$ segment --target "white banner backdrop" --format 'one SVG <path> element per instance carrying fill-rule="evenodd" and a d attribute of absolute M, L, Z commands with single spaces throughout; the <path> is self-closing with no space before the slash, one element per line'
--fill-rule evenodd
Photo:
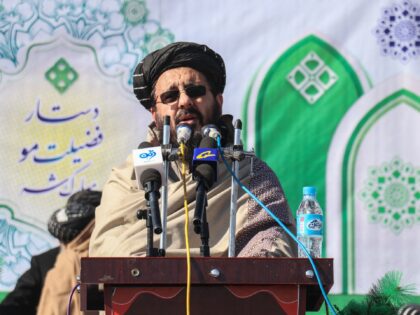
<path fill-rule="evenodd" d="M 150 116 L 138 103 L 132 92 L 130 75 L 138 61 L 151 51 L 173 41 L 192 41 L 206 44 L 222 55 L 227 66 L 227 83 L 224 99 L 224 111 L 244 121 L 244 141 L 275 170 L 283 185 L 291 207 L 295 211 L 301 197 L 302 185 L 315 185 L 326 216 L 325 256 L 335 258 L 335 292 L 366 293 L 370 285 L 389 270 L 399 270 L 420 290 L 420 275 L 415 268 L 420 246 L 415 240 L 420 224 L 420 150 L 419 139 L 420 1 L 307 0 L 303 1 L 225 1 L 121 0 L 117 1 L 49 0 L 18 1 L 4 0 L 0 2 L 0 95 L 1 169 L 0 198 L 0 291 L 11 291 L 17 278 L 29 265 L 30 256 L 57 244 L 46 231 L 46 222 L 50 214 L 64 204 L 69 195 L 81 189 L 101 189 L 112 167 L 121 163 L 133 148 L 143 141 Z"/>

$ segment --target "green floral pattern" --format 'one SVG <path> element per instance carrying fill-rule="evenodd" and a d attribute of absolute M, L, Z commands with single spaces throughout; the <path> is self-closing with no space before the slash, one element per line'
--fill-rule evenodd
<path fill-rule="evenodd" d="M 368 178 L 359 194 L 360 198 L 364 201 L 365 209 L 368 211 L 371 222 L 378 223 L 390 228 L 396 234 L 401 233 L 403 229 L 420 222 L 420 213 L 419 209 L 420 203 L 420 191 L 419 187 L 420 177 L 420 169 L 415 167 L 408 163 L 404 163 L 398 156 L 391 161 L 380 166 L 370 168 Z"/>

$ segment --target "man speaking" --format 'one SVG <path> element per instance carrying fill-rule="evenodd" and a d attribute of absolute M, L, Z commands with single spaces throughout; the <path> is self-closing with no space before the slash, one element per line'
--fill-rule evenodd
<path fill-rule="evenodd" d="M 133 78 L 134 92 L 139 101 L 151 114 L 152 122 L 149 126 L 147 140 L 153 146 L 161 146 L 163 138 L 164 116 L 170 116 L 170 143 L 177 148 L 177 127 L 186 126 L 192 130 L 192 135 L 186 144 L 188 149 L 186 157 L 191 167 L 193 148 L 197 147 L 202 139 L 201 128 L 209 124 L 217 126 L 226 131 L 223 135 L 222 142 L 223 146 L 233 145 L 233 135 L 232 116 L 222 114 L 223 96 L 226 80 L 226 74 L 224 62 L 221 56 L 205 45 L 187 42 L 178 42 L 171 44 L 148 55 L 136 68 Z M 131 154 L 123 165 L 114 168 L 104 188 L 101 204 L 96 210 L 96 224 L 90 243 L 90 256 L 145 256 L 147 251 L 147 230 L 146 221 L 137 219 L 137 210 L 146 208 L 145 192 L 135 179 L 133 161 Z M 290 238 L 264 210 L 241 189 L 238 194 L 237 205 L 235 255 L 242 257 L 296 257 L 296 246 Z M 210 233 L 209 246 L 212 257 L 227 256 L 229 241 L 229 220 L 231 197 L 231 175 L 220 161 L 217 170 L 217 180 L 207 192 L 207 218 Z M 249 158 L 240 161 L 239 178 L 280 220 L 294 232 L 295 224 L 281 186 L 273 171 L 261 160 L 255 158 L 252 164 Z M 169 161 L 167 216 L 167 237 L 166 256 L 184 256 L 186 249 L 184 230 L 184 195 L 180 160 Z M 190 223 L 194 215 L 196 200 L 197 182 L 193 180 L 192 170 L 186 176 L 186 195 L 188 206 Z M 191 232 L 189 239 L 191 254 L 196 256 L 200 254 L 200 238 L 193 233 L 194 226 L 190 225 Z M 159 242 L 158 237 L 154 239 L 156 247 Z"/>

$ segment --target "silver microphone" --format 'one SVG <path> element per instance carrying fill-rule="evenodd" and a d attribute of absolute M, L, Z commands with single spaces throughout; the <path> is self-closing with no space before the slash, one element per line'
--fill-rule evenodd
<path fill-rule="evenodd" d="M 179 143 L 185 143 L 191 138 L 192 130 L 190 126 L 185 124 L 181 124 L 176 127 L 177 141 Z"/>
<path fill-rule="evenodd" d="M 170 116 L 167 116 L 167 114 L 164 118 L 163 135 L 163 139 L 162 144 L 164 145 L 168 145 L 170 140 Z"/>
<path fill-rule="evenodd" d="M 209 124 L 204 126 L 201 128 L 201 133 L 203 137 L 210 137 L 216 140 L 219 136 L 221 139 L 221 134 L 217 126 L 213 124 Z"/>
<path fill-rule="evenodd" d="M 164 180 L 162 181 L 161 194 L 162 192 L 161 207 L 162 229 L 162 233 L 160 239 L 160 252 L 164 255 L 166 249 L 167 243 L 167 219 L 168 197 L 168 186 L 169 164 L 169 156 L 171 151 L 170 140 L 170 116 L 166 115 L 164 117 L 163 136 L 162 147 L 164 151 L 165 155 L 163 162 L 164 176 Z"/>

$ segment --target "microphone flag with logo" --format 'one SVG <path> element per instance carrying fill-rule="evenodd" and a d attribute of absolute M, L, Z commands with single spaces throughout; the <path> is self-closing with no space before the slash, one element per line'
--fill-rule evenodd
<path fill-rule="evenodd" d="M 205 181 L 206 188 L 210 189 L 214 182 L 217 181 L 217 173 L 218 153 L 217 144 L 216 140 L 210 137 L 205 137 L 201 140 L 199 148 L 195 148 L 193 154 L 193 159 L 192 163 L 193 167 L 193 177 L 196 181 L 198 178 L 196 177 L 201 177 L 201 179 Z"/>
<path fill-rule="evenodd" d="M 202 232 L 202 224 L 207 224 L 205 218 L 205 209 L 207 205 L 207 191 L 209 191 L 217 179 L 217 173 L 218 153 L 216 141 L 210 137 L 205 137 L 201 140 L 199 148 L 194 149 L 193 158 L 193 179 L 197 181 L 196 198 L 196 205 L 193 220 L 194 230 L 197 234 Z"/>
<path fill-rule="evenodd" d="M 161 175 L 161 179 L 164 178 L 163 163 L 162 150 L 160 146 L 156 147 L 152 147 L 152 145 L 148 142 L 142 142 L 137 149 L 132 151 L 132 155 L 135 174 L 137 179 L 139 180 L 143 172 L 148 169 L 154 169 L 158 171 Z M 141 189 L 142 187 L 140 184 L 139 188 Z"/>

